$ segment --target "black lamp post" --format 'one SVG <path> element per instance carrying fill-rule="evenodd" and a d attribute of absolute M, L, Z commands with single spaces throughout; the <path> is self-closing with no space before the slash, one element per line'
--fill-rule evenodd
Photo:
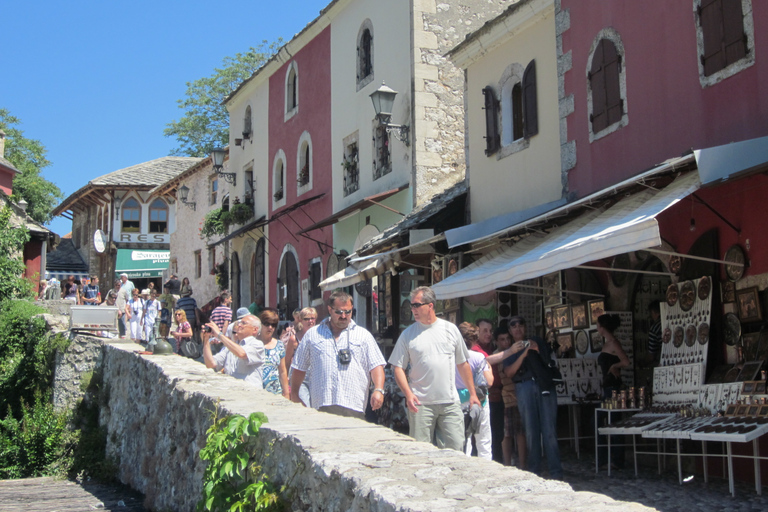
<path fill-rule="evenodd" d="M 408 147 L 410 144 L 409 135 L 410 127 L 407 125 L 390 124 L 394 102 L 397 92 L 392 89 L 382 82 L 382 85 L 370 95 L 376 115 L 385 127 L 388 133 L 396 135 L 394 136 Z"/>
<path fill-rule="evenodd" d="M 185 185 L 182 185 L 178 190 L 179 198 L 181 202 L 191 209 L 196 211 L 196 202 L 187 202 L 189 192 L 189 188 Z"/>
<path fill-rule="evenodd" d="M 230 173 L 222 172 L 224 162 L 227 151 L 223 148 L 217 147 L 212 150 L 211 157 L 214 171 L 226 181 L 234 185 L 236 184 L 236 173 Z"/>

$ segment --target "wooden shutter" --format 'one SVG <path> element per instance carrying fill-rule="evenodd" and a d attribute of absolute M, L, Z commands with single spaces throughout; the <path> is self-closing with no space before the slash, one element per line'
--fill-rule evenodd
<path fill-rule="evenodd" d="M 532 60 L 528 65 L 523 76 L 523 97 L 524 123 L 524 137 L 528 138 L 538 133 L 538 125 L 536 79 L 536 69 L 535 60 Z"/>
<path fill-rule="evenodd" d="M 484 101 L 484 106 L 486 122 L 486 146 L 485 155 L 489 156 L 495 153 L 500 148 L 500 138 L 498 122 L 498 117 L 499 103 L 495 97 L 492 87 L 488 86 L 483 89 Z"/>
<path fill-rule="evenodd" d="M 741 0 L 702 0 L 698 13 L 703 37 L 704 51 L 701 59 L 705 76 L 711 75 L 746 56 L 746 36 L 744 32 Z"/>
<path fill-rule="evenodd" d="M 621 120 L 623 113 L 623 102 L 620 89 L 620 76 L 622 61 L 613 42 L 607 39 L 602 39 L 596 48 L 589 77 L 592 91 L 592 113 L 590 118 L 594 134 Z"/>

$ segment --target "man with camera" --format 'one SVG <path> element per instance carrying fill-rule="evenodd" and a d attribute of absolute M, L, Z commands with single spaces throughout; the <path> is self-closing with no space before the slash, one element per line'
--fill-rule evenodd
<path fill-rule="evenodd" d="M 523 420 L 525 429 L 528 470 L 540 475 L 542 452 L 542 444 L 546 455 L 550 478 L 562 480 L 563 474 L 560 459 L 556 428 L 557 406 L 557 395 L 550 368 L 552 357 L 549 345 L 536 336 L 526 336 L 526 322 L 522 316 L 513 316 L 508 323 L 508 328 L 512 338 L 513 344 L 508 351 L 515 352 L 503 361 L 505 375 L 513 379 L 520 414 Z"/>
<path fill-rule="evenodd" d="M 389 360 L 393 367 L 396 382 L 405 395 L 409 418 L 409 435 L 418 441 L 431 442 L 435 439 L 438 447 L 463 451 L 465 437 L 464 418 L 456 387 L 454 366 L 465 384 L 469 395 L 469 406 L 483 407 L 476 394 L 471 368 L 467 362 L 469 355 L 463 338 L 456 325 L 436 317 L 435 308 L 436 297 L 430 287 L 422 286 L 410 292 L 410 307 L 416 322 L 402 332 Z M 405 372 L 410 364 L 410 372 L 407 377 Z"/>
<path fill-rule="evenodd" d="M 203 355 L 206 367 L 215 369 L 217 372 L 223 369 L 225 373 L 259 388 L 263 388 L 262 371 L 265 355 L 264 345 L 256 337 L 261 328 L 261 323 L 258 317 L 249 315 L 236 322 L 233 329 L 234 335 L 232 340 L 226 336 L 215 323 L 211 322 L 204 325 L 202 334 L 203 344 Z M 218 338 L 223 345 L 222 350 L 216 354 L 212 354 L 210 339 L 212 335 Z"/>
<path fill-rule="evenodd" d="M 329 318 L 307 331 L 294 356 L 291 366 L 293 370 L 291 378 L 291 400 L 300 404 L 299 390 L 306 377 L 308 381 L 311 405 L 321 411 L 339 415 L 365 419 L 366 398 L 372 380 L 374 389 L 370 396 L 370 403 L 373 410 L 378 410 L 382 405 L 384 394 L 384 367 L 386 363 L 376 342 L 370 333 L 351 319 L 353 308 L 351 295 L 337 290 L 329 297 L 328 306 Z"/>

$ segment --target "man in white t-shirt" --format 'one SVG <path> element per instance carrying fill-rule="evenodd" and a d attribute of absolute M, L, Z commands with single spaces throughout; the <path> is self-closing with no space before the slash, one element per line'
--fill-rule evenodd
<path fill-rule="evenodd" d="M 405 330 L 400 336 L 389 360 L 393 367 L 396 382 L 405 395 L 409 416 L 410 436 L 419 441 L 432 442 L 434 438 L 438 447 L 462 451 L 464 444 L 464 420 L 455 383 L 454 366 L 467 385 L 470 405 L 481 405 L 474 388 L 472 372 L 468 363 L 468 352 L 461 334 L 456 326 L 437 317 L 434 310 L 436 298 L 430 287 L 418 287 L 410 293 L 411 308 L 416 322 Z M 410 363 L 410 371 L 407 377 L 405 371 Z"/>

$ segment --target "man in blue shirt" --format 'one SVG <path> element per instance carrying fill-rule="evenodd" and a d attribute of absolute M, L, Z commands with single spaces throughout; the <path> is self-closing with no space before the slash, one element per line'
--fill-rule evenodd
<path fill-rule="evenodd" d="M 100 292 L 98 284 L 98 278 L 95 274 L 91 279 L 90 283 L 86 284 L 83 288 L 83 303 L 86 305 L 91 305 L 98 306 L 101 302 Z"/>
<path fill-rule="evenodd" d="M 552 358 L 549 345 L 536 336 L 527 337 L 525 319 L 520 316 L 513 316 L 507 324 L 512 337 L 514 353 L 504 360 L 504 372 L 515 384 L 519 411 L 525 426 L 528 470 L 537 474 L 541 472 L 542 444 L 546 455 L 550 478 L 559 480 L 563 479 L 556 429 L 557 407 L 557 395 L 548 366 Z"/>

